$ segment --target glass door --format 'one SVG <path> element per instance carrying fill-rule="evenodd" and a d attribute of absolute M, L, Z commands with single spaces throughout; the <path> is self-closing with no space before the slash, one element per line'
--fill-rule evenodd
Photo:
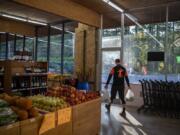
<path fill-rule="evenodd" d="M 101 89 L 103 90 L 108 77 L 110 71 L 113 66 L 115 66 L 115 59 L 120 58 L 120 50 L 102 50 L 102 65 L 101 80 Z M 110 88 L 111 82 L 109 86 L 108 88 Z"/>

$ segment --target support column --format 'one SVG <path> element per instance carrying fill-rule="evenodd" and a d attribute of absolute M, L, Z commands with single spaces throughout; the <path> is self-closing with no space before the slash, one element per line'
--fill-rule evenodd
<path fill-rule="evenodd" d="M 6 33 L 6 51 L 5 58 L 7 61 L 9 54 L 8 49 L 9 51 L 8 47 L 9 49 L 8 43 L 9 37 L 9 33 Z"/>
<path fill-rule="evenodd" d="M 124 63 L 124 13 L 121 13 L 121 45 L 120 58 L 123 65 Z"/>
<path fill-rule="evenodd" d="M 47 58 L 48 68 L 48 72 L 49 70 L 49 66 L 50 52 L 50 42 L 51 28 L 49 24 L 48 26 L 48 35 L 47 48 Z"/>
<path fill-rule="evenodd" d="M 93 90 L 95 90 L 96 82 L 96 66 L 97 60 L 96 62 L 97 52 L 97 41 L 96 43 L 97 37 L 96 31 L 97 29 L 95 27 L 89 26 L 82 24 L 79 23 L 78 28 L 76 28 L 75 33 L 76 33 L 75 40 L 75 73 L 79 72 L 82 74 L 85 72 L 86 75 L 89 72 L 91 72 L 91 74 L 88 79 L 89 85 L 90 83 L 90 88 Z M 79 80 L 82 81 L 84 80 Z"/>
<path fill-rule="evenodd" d="M 99 30 L 98 40 L 97 49 L 97 56 L 96 69 L 97 73 L 96 71 L 96 90 L 99 91 L 102 89 L 101 85 L 101 81 L 102 67 L 102 49 L 101 51 L 102 47 L 102 42 L 103 28 L 103 15 L 101 15 L 101 26 Z"/>
<path fill-rule="evenodd" d="M 169 70 L 168 67 L 168 61 L 169 53 L 168 48 L 169 50 L 168 45 L 168 24 L 169 12 L 169 8 L 167 5 L 166 10 L 166 27 L 165 40 L 165 48 L 164 46 L 165 50 L 164 49 L 165 53 L 165 80 L 167 80 L 167 75 L 169 71 L 167 70 Z"/>
<path fill-rule="evenodd" d="M 15 33 L 14 38 L 14 56 L 16 52 L 16 43 L 17 37 Z"/>
<path fill-rule="evenodd" d="M 25 50 L 25 42 L 26 38 L 24 34 L 23 39 L 23 53 Z M 23 55 L 23 54 L 22 53 L 22 55 Z"/>
<path fill-rule="evenodd" d="M 34 54 L 34 60 L 37 61 L 37 56 L 38 42 L 38 27 L 36 27 L 35 30 L 35 41 Z"/>
<path fill-rule="evenodd" d="M 65 73 L 64 72 L 63 69 L 64 71 L 64 38 L 65 28 L 65 24 L 63 21 L 62 26 L 62 30 L 61 43 L 61 74 Z"/>

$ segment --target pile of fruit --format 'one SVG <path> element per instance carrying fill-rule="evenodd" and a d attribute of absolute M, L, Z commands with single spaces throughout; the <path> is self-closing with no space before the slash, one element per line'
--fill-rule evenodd
<path fill-rule="evenodd" d="M 25 120 L 29 118 L 35 117 L 39 115 L 37 110 L 32 106 L 32 100 L 25 98 L 17 96 L 11 96 L 7 94 L 3 93 L 5 94 L 1 94 L 0 97 L 0 99 L 6 101 L 9 105 L 10 107 L 13 111 L 14 112 L 17 114 L 19 120 Z"/>
<path fill-rule="evenodd" d="M 33 106 L 42 110 L 49 111 L 51 112 L 56 110 L 59 109 L 65 108 L 69 106 L 64 100 L 65 99 L 55 97 L 51 97 L 42 95 L 37 95 L 29 97 L 33 102 Z"/>
<path fill-rule="evenodd" d="M 71 105 L 74 105 L 82 103 L 88 101 L 95 99 L 99 97 L 99 93 L 97 92 L 93 92 L 95 91 L 89 92 L 79 91 L 74 88 L 75 87 L 64 85 L 60 86 L 62 87 L 57 87 L 51 88 L 47 91 L 47 95 L 49 96 L 60 97 L 64 99 L 65 99 L 65 101 Z"/>

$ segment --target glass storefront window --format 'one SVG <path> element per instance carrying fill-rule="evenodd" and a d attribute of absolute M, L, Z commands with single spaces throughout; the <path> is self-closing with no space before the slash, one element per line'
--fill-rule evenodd
<path fill-rule="evenodd" d="M 14 47 L 14 34 L 9 34 L 8 37 L 8 53 L 9 51 L 8 56 L 9 54 L 8 59 L 13 59 L 14 55 L 14 50 L 15 52 Z"/>
<path fill-rule="evenodd" d="M 7 34 L 3 33 L 1 34 L 0 35 L 0 60 L 4 60 L 6 56 L 6 35 Z"/>
<path fill-rule="evenodd" d="M 50 39 L 51 37 L 50 42 L 51 40 L 50 45 L 50 56 L 49 67 L 49 71 L 52 72 L 57 73 L 61 73 L 61 34 L 56 34 L 58 35 L 52 35 L 51 34 Z"/>
<path fill-rule="evenodd" d="M 19 35 L 17 35 L 16 44 L 16 51 L 23 51 L 23 36 Z"/>
<path fill-rule="evenodd" d="M 70 33 L 66 33 L 65 35 L 64 46 L 64 59 L 63 57 L 64 61 L 64 67 L 63 72 L 66 74 L 71 74 L 73 73 L 74 65 L 74 35 Z"/>

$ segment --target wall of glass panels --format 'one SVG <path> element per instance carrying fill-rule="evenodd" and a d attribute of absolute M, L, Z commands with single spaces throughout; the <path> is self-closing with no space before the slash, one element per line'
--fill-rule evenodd
<path fill-rule="evenodd" d="M 127 69 L 129 73 L 129 77 L 131 82 L 138 83 L 139 80 L 144 79 L 153 79 L 164 80 L 165 78 L 165 65 L 164 61 L 156 62 L 151 62 L 147 60 L 147 56 L 148 52 L 152 52 L 165 51 L 164 41 L 165 33 L 165 29 L 160 30 L 161 27 L 165 27 L 165 23 L 159 23 L 155 24 L 149 24 L 143 25 L 146 31 L 150 33 L 155 37 L 156 37 L 160 44 L 158 43 L 148 35 L 144 32 L 145 31 L 137 26 L 130 26 L 126 32 L 124 36 L 124 65 Z"/>
<path fill-rule="evenodd" d="M 61 38 L 62 38 L 60 33 L 53 35 L 50 36 L 50 56 L 49 67 L 49 71 L 52 72 L 57 73 L 61 73 Z"/>
<path fill-rule="evenodd" d="M 13 34 L 8 34 L 8 53 L 9 51 L 8 55 L 8 59 L 13 59 L 14 57 L 14 51 L 15 53 L 14 46 L 14 39 L 15 35 Z"/>
<path fill-rule="evenodd" d="M 176 80 L 180 80 L 180 62 L 178 62 L 178 58 L 180 55 L 180 21 L 177 21 L 173 22 L 169 22 L 168 25 L 168 49 L 169 51 L 167 56 L 167 60 L 168 64 L 167 67 L 167 71 L 168 75 L 167 78 L 169 81 Z"/>
<path fill-rule="evenodd" d="M 62 70 L 64 74 L 71 74 L 73 73 L 74 63 L 74 34 L 73 34 L 70 32 L 64 32 L 64 39 L 63 39 L 62 38 L 63 34 L 62 29 L 63 31 L 62 24 L 58 24 L 58 25 L 50 27 L 50 41 L 49 56 L 47 56 L 48 45 L 48 27 L 46 27 L 38 28 L 38 34 L 37 53 L 37 60 L 40 61 L 47 61 L 47 57 L 49 57 L 49 72 L 58 73 L 62 73 Z M 47 35 L 47 36 L 43 36 L 43 34 Z M 63 26 L 65 26 L 64 29 L 66 28 L 66 25 Z M 62 49 L 63 47 L 63 51 L 62 53 Z M 63 41 L 62 43 L 62 39 Z"/>
<path fill-rule="evenodd" d="M 7 34 L 3 33 L 1 34 L 0 35 L 0 60 L 4 60 L 6 57 L 6 35 Z"/>
<path fill-rule="evenodd" d="M 17 35 L 16 40 L 16 51 L 23 51 L 23 35 Z"/>
<path fill-rule="evenodd" d="M 25 42 L 24 40 L 24 36 L 22 35 L 16 35 L 16 38 L 14 34 L 8 34 L 2 32 L 0 34 L 0 60 L 5 60 L 6 58 L 6 39 L 9 39 L 7 43 L 8 47 L 8 59 L 14 59 L 15 50 L 16 51 L 23 51 L 23 43 L 24 45 L 24 51 L 27 51 L 32 53 L 32 57 L 34 58 L 34 54 L 37 54 L 37 61 L 47 61 L 49 57 L 49 71 L 52 72 L 57 73 L 61 73 L 61 70 L 66 74 L 71 74 L 73 73 L 74 63 L 74 34 L 70 32 L 64 32 L 64 43 L 62 46 L 62 28 L 57 29 L 55 30 L 51 27 L 49 33 L 48 31 L 48 27 L 39 27 L 37 30 L 37 43 L 36 45 L 35 38 L 29 37 L 25 37 Z M 50 37 L 49 56 L 48 55 L 48 36 Z M 63 46 L 64 49 L 63 48 L 63 53 L 61 50 Z M 62 60 L 64 65 L 62 66 Z M 62 56 L 61 52 L 62 53 L 64 54 Z M 7 34 L 8 36 L 8 38 L 7 38 Z M 63 70 L 62 69 L 64 66 Z"/>
<path fill-rule="evenodd" d="M 33 53 L 34 49 L 34 43 L 35 45 L 34 38 L 28 37 L 26 37 L 25 42 L 25 51 L 27 51 Z"/>
<path fill-rule="evenodd" d="M 64 37 L 64 68 L 63 72 L 66 74 L 67 72 L 67 74 L 71 74 L 73 73 L 74 65 L 74 34 L 70 33 L 66 33 Z"/>
<path fill-rule="evenodd" d="M 46 26 L 38 28 L 38 35 L 37 50 L 37 61 L 47 61 L 47 53 L 48 39 L 48 27 L 44 27 Z"/>
<path fill-rule="evenodd" d="M 142 27 L 136 24 L 129 26 L 125 26 L 124 36 L 123 55 L 124 66 L 128 71 L 131 84 L 132 83 L 139 83 L 139 80 L 144 79 L 168 80 L 171 81 L 180 81 L 180 43 L 180 21 L 170 21 L 166 24 L 164 16 L 162 17 L 160 14 L 160 23 L 156 23 L 152 21 L 147 24 L 142 24 Z M 103 34 L 102 45 L 102 55 L 105 48 L 106 52 L 107 50 L 112 51 L 112 48 L 118 45 L 119 46 L 117 42 L 121 44 L 119 28 L 114 29 L 104 30 Z M 148 52 L 160 52 L 165 52 L 165 61 L 148 61 L 147 56 Z M 115 37 L 120 39 L 116 42 L 115 43 Z M 166 13 L 166 8 L 161 11 Z M 114 57 L 116 53 L 114 49 Z M 104 61 L 102 57 L 102 65 Z M 126 21 L 127 17 L 125 20 Z"/>

